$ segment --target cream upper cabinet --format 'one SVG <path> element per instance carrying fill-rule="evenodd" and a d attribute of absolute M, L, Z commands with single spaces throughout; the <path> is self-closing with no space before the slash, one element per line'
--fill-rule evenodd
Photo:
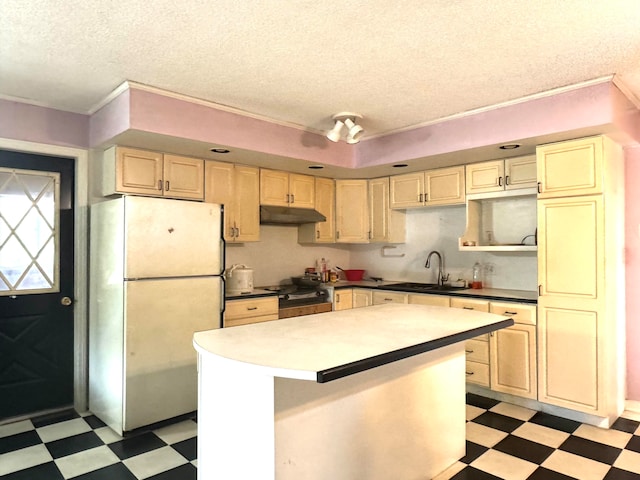
<path fill-rule="evenodd" d="M 605 137 L 601 136 L 538 147 L 538 163 L 541 182 L 538 204 L 538 268 L 539 286 L 538 309 L 538 399 L 543 402 L 580 411 L 605 418 L 610 424 L 620 414 L 624 404 L 625 375 L 623 358 L 617 353 L 624 348 L 624 293 L 620 286 L 624 284 L 624 199 L 622 195 L 624 182 L 624 165 L 622 149 Z"/>
<path fill-rule="evenodd" d="M 260 169 L 260 205 L 286 206 L 290 206 L 302 208 L 314 208 L 315 202 L 315 182 L 313 176 L 303 175 L 279 171 L 264 169 Z"/>
<path fill-rule="evenodd" d="M 496 192 L 515 189 L 535 187 L 537 183 L 536 162 L 536 155 L 530 155 L 528 156 L 518 157 L 502 160 L 496 160 L 467 165 L 466 168 L 466 193 L 469 194 Z"/>
<path fill-rule="evenodd" d="M 616 151 L 618 147 L 606 136 L 597 136 L 582 139 L 539 146 L 536 151 L 538 175 L 539 180 L 538 193 L 539 198 L 599 194 L 603 192 L 603 159 L 617 155 Z"/>
<path fill-rule="evenodd" d="M 340 243 L 367 243 L 369 240 L 369 219 L 368 196 L 368 180 L 336 180 L 336 241 Z"/>
<path fill-rule="evenodd" d="M 351 309 L 353 308 L 353 289 L 338 289 L 334 291 L 333 306 L 333 310 L 336 311 Z"/>
<path fill-rule="evenodd" d="M 390 177 L 390 207 L 394 209 L 402 209 L 416 207 L 438 205 L 446 205 L 464 203 L 465 199 L 465 185 L 464 166 L 455 167 L 398 175 Z"/>
<path fill-rule="evenodd" d="M 205 168 L 205 202 L 223 204 L 225 208 L 224 217 L 224 238 L 229 242 L 254 242 L 260 240 L 259 208 L 259 169 L 245 166 L 213 161 L 206 161 Z"/>
<path fill-rule="evenodd" d="M 389 177 L 370 180 L 368 189 L 369 195 L 370 223 L 370 242 L 403 243 L 406 237 L 406 224 L 405 219 L 406 215 L 404 211 L 390 209 L 389 198 Z"/>
<path fill-rule="evenodd" d="M 533 399 L 537 398 L 536 306 L 532 305 L 519 304 L 503 302 L 490 302 L 490 312 L 511 317 L 516 322 L 514 326 L 494 332 L 489 338 L 490 352 L 490 384 L 492 390 L 511 394 Z"/>
<path fill-rule="evenodd" d="M 372 291 L 370 290 L 355 288 L 357 289 L 353 289 L 353 298 L 352 302 L 353 304 L 353 308 L 358 308 L 370 306 L 373 304 L 372 295 Z"/>
<path fill-rule="evenodd" d="M 104 152 L 102 165 L 103 169 L 103 194 L 128 193 L 183 199 L 204 200 L 204 160 L 122 147 L 111 147 Z"/>
<path fill-rule="evenodd" d="M 315 209 L 326 217 L 326 221 L 309 224 L 303 224 L 298 227 L 298 243 L 335 243 L 335 181 L 332 179 L 317 177 L 315 179 Z"/>

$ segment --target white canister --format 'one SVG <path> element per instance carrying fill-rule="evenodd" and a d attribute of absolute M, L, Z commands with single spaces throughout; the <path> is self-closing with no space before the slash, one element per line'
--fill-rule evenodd
<path fill-rule="evenodd" d="M 249 268 L 244 265 L 235 264 L 226 270 L 225 276 L 226 280 L 226 293 L 230 295 L 238 295 L 246 293 L 252 293 L 253 289 L 253 269 Z"/>

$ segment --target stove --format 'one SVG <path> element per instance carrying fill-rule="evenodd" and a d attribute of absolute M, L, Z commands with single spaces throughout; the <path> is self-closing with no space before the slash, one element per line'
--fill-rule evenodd
<path fill-rule="evenodd" d="M 327 289 L 320 287 L 305 287 L 293 285 L 282 285 L 273 287 L 267 287 L 266 290 L 278 292 L 279 314 L 279 319 L 332 311 L 332 306 L 329 297 L 329 293 Z"/>

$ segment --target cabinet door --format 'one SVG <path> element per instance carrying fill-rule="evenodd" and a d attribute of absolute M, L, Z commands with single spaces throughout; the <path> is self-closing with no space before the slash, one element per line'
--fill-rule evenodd
<path fill-rule="evenodd" d="M 533 399 L 537 399 L 536 352 L 536 327 L 532 325 L 525 325 L 518 324 L 495 332 L 490 336 L 490 373 L 491 389 L 497 391 Z"/>
<path fill-rule="evenodd" d="M 372 305 L 372 293 L 370 290 L 358 289 L 353 289 L 353 308 L 358 308 L 370 306 Z"/>
<path fill-rule="evenodd" d="M 291 173 L 289 176 L 289 202 L 291 206 L 302 208 L 315 208 L 315 184 L 314 177 L 312 176 L 296 174 Z"/>
<path fill-rule="evenodd" d="M 573 302 L 596 301 L 600 290 L 604 291 L 604 226 L 602 196 L 591 196 L 538 200 L 538 263 L 539 295 L 552 297 Z"/>
<path fill-rule="evenodd" d="M 603 137 L 599 136 L 541 146 L 536 149 L 537 161 L 537 175 L 540 183 L 539 190 L 539 198 L 595 194 L 602 192 L 603 142 Z"/>
<path fill-rule="evenodd" d="M 536 187 L 537 183 L 537 179 L 536 156 L 534 155 L 505 159 L 505 189 L 507 190 Z"/>
<path fill-rule="evenodd" d="M 408 295 L 404 293 L 393 292 L 387 291 L 372 291 L 372 305 L 380 305 L 390 303 L 395 303 L 406 304 L 408 301 Z"/>
<path fill-rule="evenodd" d="M 370 240 L 373 242 L 383 242 L 387 241 L 389 229 L 388 221 L 389 219 L 389 209 L 388 205 L 389 199 L 389 178 L 380 178 L 369 181 L 369 198 L 370 220 L 370 229 L 371 233 Z"/>
<path fill-rule="evenodd" d="M 466 193 L 470 194 L 492 192 L 504 190 L 504 160 L 497 160 L 481 163 L 466 165 Z"/>
<path fill-rule="evenodd" d="M 434 170 L 425 172 L 425 197 L 426 205 L 447 205 L 464 203 L 466 198 L 465 191 L 465 173 L 464 166 Z"/>
<path fill-rule="evenodd" d="M 451 297 L 450 302 L 450 306 L 453 308 L 458 308 L 470 310 L 474 310 L 482 312 L 489 312 L 489 302 L 486 300 L 456 297 Z M 477 337 L 476 338 L 484 341 L 488 341 L 489 334 L 485 334 Z M 487 369 L 487 374 L 486 378 L 488 383 L 488 366 Z M 483 380 L 485 378 L 483 374 L 482 376 Z M 469 381 L 469 376 L 466 380 Z"/>
<path fill-rule="evenodd" d="M 255 242 L 260 240 L 259 187 L 259 168 L 237 165 L 234 169 L 234 220 L 236 228 L 235 237 L 235 241 L 240 242 Z"/>
<path fill-rule="evenodd" d="M 289 174 L 286 172 L 264 169 L 260 169 L 260 204 L 264 205 L 285 206 L 289 206 Z"/>
<path fill-rule="evenodd" d="M 351 309 L 353 308 L 353 291 L 350 289 L 340 289 L 334 291 L 333 309 L 336 311 Z"/>
<path fill-rule="evenodd" d="M 223 234 L 226 241 L 233 241 L 235 232 L 234 219 L 234 164 L 206 160 L 205 165 L 205 202 L 210 203 L 215 203 L 224 205 L 224 227 Z"/>
<path fill-rule="evenodd" d="M 204 200 L 204 160 L 200 159 L 165 154 L 163 170 L 164 174 L 164 190 L 163 195 L 171 198 Z"/>
<path fill-rule="evenodd" d="M 369 239 L 369 221 L 368 200 L 367 196 L 368 184 L 367 180 L 336 180 L 336 241 L 342 243 L 367 243 Z"/>
<path fill-rule="evenodd" d="M 333 179 L 320 178 L 316 178 L 315 182 L 316 194 L 316 198 L 315 209 L 326 217 L 326 221 L 315 224 L 315 228 L 317 232 L 316 237 L 316 242 L 331 243 L 335 242 L 335 183 Z"/>
<path fill-rule="evenodd" d="M 413 304 L 430 305 L 435 306 L 450 307 L 450 298 L 446 296 L 442 295 L 415 294 L 414 294 L 408 294 L 408 303 Z"/>
<path fill-rule="evenodd" d="M 115 191 L 123 193 L 132 193 L 152 195 L 158 196 L 162 195 L 163 185 L 163 156 L 161 153 L 118 147 L 116 150 L 116 180 Z"/>
<path fill-rule="evenodd" d="M 397 175 L 390 177 L 390 207 L 396 209 L 403 209 L 409 207 L 416 207 L 424 205 L 424 195 L 425 191 L 424 184 L 424 172 L 418 172 L 409 174 Z"/>
<path fill-rule="evenodd" d="M 539 336 L 538 340 L 539 376 L 539 401 L 593 413 L 599 409 L 599 390 L 606 381 L 603 377 L 599 383 L 599 368 L 598 359 L 604 352 L 599 351 L 598 336 L 601 319 L 596 311 L 582 310 L 550 306 L 548 307 L 542 296 L 538 307 L 539 313 Z"/>

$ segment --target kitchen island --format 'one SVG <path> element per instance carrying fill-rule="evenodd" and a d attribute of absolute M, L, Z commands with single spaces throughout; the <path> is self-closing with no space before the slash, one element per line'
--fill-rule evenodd
<path fill-rule="evenodd" d="M 203 479 L 275 479 L 279 480 L 424 479 L 431 478 L 465 455 L 465 363 L 464 340 L 514 324 L 508 317 L 480 312 L 419 305 L 389 304 L 195 333 L 193 342 L 199 357 L 198 478 Z"/>

